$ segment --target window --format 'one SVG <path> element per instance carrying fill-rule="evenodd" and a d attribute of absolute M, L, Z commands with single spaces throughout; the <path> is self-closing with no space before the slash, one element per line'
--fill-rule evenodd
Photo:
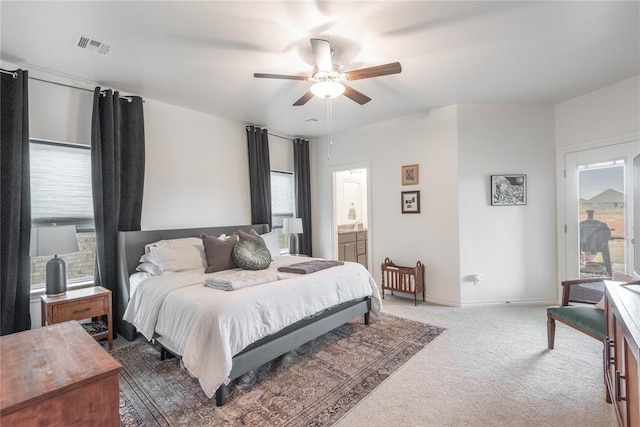
<path fill-rule="evenodd" d="M 283 252 L 288 253 L 289 243 L 288 235 L 284 235 L 282 232 L 283 223 L 284 219 L 294 217 L 294 210 L 295 192 L 294 177 L 293 173 L 276 171 L 271 171 L 270 178 L 271 176 L 272 218 L 272 223 L 273 229 L 277 231 L 280 243 L 280 247 Z"/>
<path fill-rule="evenodd" d="M 67 262 L 67 276 L 69 282 L 89 280 L 94 276 L 96 247 L 91 184 L 91 154 L 90 147 L 86 145 L 30 139 L 30 161 L 32 226 L 46 226 L 55 223 L 59 225 L 76 225 L 80 251 L 62 255 Z M 52 256 L 32 257 L 31 268 L 31 282 L 34 289 L 44 285 L 45 264 Z"/>

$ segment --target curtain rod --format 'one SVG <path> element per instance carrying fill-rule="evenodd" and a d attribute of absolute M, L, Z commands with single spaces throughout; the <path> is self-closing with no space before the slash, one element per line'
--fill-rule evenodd
<path fill-rule="evenodd" d="M 271 132 L 267 130 L 267 134 L 271 136 L 275 136 L 281 138 L 293 141 L 293 140 L 297 138 L 293 138 L 277 134 Z M 250 127 L 248 126 L 258 127 L 262 129 L 264 128 L 264 126 L 253 124 L 248 124 L 245 126 Z"/>
<path fill-rule="evenodd" d="M 284 136 L 278 134 L 272 133 L 268 131 L 268 135 L 275 136 L 280 138 L 289 140 L 294 141 L 292 140 L 296 138 L 292 138 Z"/>
<path fill-rule="evenodd" d="M 28 78 L 32 80 L 43 82 L 55 85 L 76 89 L 93 93 L 95 91 L 93 90 L 77 86 L 61 83 L 29 76 Z M 1 69 L 0 68 L 1 73 L 12 75 L 14 79 L 17 78 L 17 73 Z M 127 99 L 130 103 L 133 97 L 124 95 L 119 95 L 120 98 Z M 144 99 L 143 102 L 144 104 Z"/>

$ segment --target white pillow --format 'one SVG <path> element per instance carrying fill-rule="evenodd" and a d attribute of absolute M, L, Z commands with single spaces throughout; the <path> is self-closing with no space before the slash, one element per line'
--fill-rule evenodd
<path fill-rule="evenodd" d="M 197 269 L 204 269 L 206 265 L 204 247 L 199 238 L 200 242 L 199 245 L 172 245 L 150 246 L 150 252 L 157 261 L 162 272 L 169 271 L 181 271 Z"/>
<path fill-rule="evenodd" d="M 202 245 L 202 240 L 198 237 L 188 237 L 186 238 L 181 238 L 161 240 L 156 242 L 145 245 L 145 252 L 146 254 L 150 253 L 150 247 L 167 246 L 167 245 L 174 246 Z"/>
<path fill-rule="evenodd" d="M 158 263 L 156 259 L 149 253 L 144 253 L 146 254 L 142 255 L 138 262 L 141 263 L 151 263 L 157 265 L 158 265 Z"/>
<path fill-rule="evenodd" d="M 266 246 L 270 252 L 272 259 L 276 258 L 280 256 L 280 249 L 277 232 L 275 230 L 261 235 L 260 236 L 264 241 Z"/>
<path fill-rule="evenodd" d="M 151 275 L 156 276 L 160 275 L 162 272 L 161 268 L 156 264 L 149 262 L 142 262 L 136 267 L 136 271 L 140 272 L 144 272 Z"/>

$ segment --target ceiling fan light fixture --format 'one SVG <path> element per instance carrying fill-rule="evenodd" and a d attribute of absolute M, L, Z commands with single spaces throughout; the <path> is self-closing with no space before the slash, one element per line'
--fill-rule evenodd
<path fill-rule="evenodd" d="M 331 81 L 324 81 L 313 84 L 310 89 L 312 93 L 316 96 L 321 98 L 330 99 L 334 98 L 343 94 L 345 90 L 345 86 L 339 82 Z"/>

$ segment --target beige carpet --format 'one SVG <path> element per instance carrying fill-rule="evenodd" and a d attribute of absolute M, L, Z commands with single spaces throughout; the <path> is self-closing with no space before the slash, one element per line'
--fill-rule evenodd
<path fill-rule="evenodd" d="M 342 326 L 266 365 L 241 377 L 230 385 L 227 403 L 222 407 L 216 407 L 215 402 L 207 399 L 196 380 L 180 367 L 177 359 L 159 361 L 159 350 L 144 342 L 117 348 L 112 353 L 124 366 L 120 380 L 120 410 L 123 426 L 238 426 L 242 425 L 255 426 L 271 425 L 290 426 L 330 426 L 442 332 L 441 328 L 385 314 L 373 318 L 370 326 L 362 325 L 362 318 Z"/>
<path fill-rule="evenodd" d="M 547 350 L 545 307 L 508 304 L 469 308 L 453 308 L 424 304 L 414 307 L 412 301 L 399 297 L 387 297 L 382 305 L 385 312 L 427 323 L 446 327 L 448 331 L 416 355 L 336 424 L 340 427 L 403 426 L 504 426 L 605 427 L 617 425 L 613 407 L 605 402 L 601 357 L 602 345 L 595 340 L 561 324 L 557 326 L 555 350 Z"/>

